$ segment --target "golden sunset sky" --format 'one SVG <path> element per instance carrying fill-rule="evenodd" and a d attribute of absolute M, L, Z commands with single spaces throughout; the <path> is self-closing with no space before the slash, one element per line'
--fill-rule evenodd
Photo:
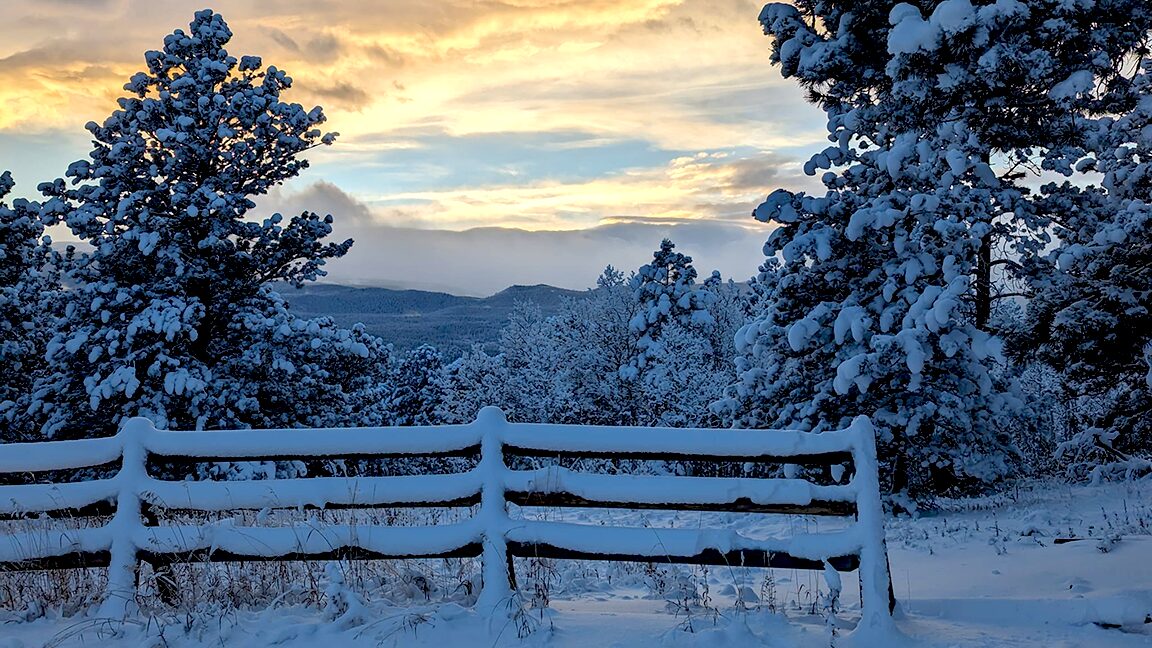
<path fill-rule="evenodd" d="M 741 0 L 518 0 L 487 2 L 288 0 L 223 0 L 209 5 L 224 16 L 235 35 L 228 51 L 234 55 L 255 54 L 290 73 L 295 81 L 290 100 L 326 108 L 330 129 L 342 133 L 335 146 L 311 152 L 312 169 L 262 201 L 261 208 L 331 212 L 339 232 L 359 241 L 349 257 L 330 266 L 333 280 L 446 288 L 477 295 L 514 283 L 544 282 L 573 287 L 590 286 L 606 262 L 628 270 L 646 262 L 662 236 L 670 235 L 706 275 L 714 267 L 740 281 L 755 273 L 766 229 L 749 218 L 752 208 L 776 187 L 812 188 L 815 183 L 800 172 L 802 162 L 824 142 L 824 118 L 768 61 L 770 43 L 755 20 L 763 3 Z M 69 163 L 88 154 L 87 121 L 107 118 L 130 75 L 143 68 L 143 52 L 160 47 L 165 34 L 186 26 L 203 2 L 145 0 L 5 0 L 0 33 L 0 167 L 12 170 L 20 194 L 33 196 L 36 183 L 61 176 Z M 472 268 L 483 259 L 490 263 L 483 279 Z"/>

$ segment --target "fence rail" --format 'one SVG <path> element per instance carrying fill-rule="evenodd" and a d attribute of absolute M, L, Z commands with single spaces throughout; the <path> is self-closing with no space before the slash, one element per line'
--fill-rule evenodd
<path fill-rule="evenodd" d="M 136 595 L 136 573 L 140 560 L 158 565 L 186 562 L 482 557 L 483 585 L 477 607 L 494 609 L 515 587 L 511 556 L 801 568 L 860 572 L 862 610 L 868 625 L 887 624 L 892 602 L 877 474 L 874 432 L 866 417 L 857 418 L 848 429 L 817 434 L 787 431 L 632 428 L 508 423 L 500 410 L 486 407 L 472 424 L 440 427 L 186 432 L 156 430 L 147 419 L 131 419 L 116 437 L 89 440 L 0 445 L 0 473 L 21 473 L 86 468 L 120 461 L 119 472 L 112 478 L 69 483 L 0 485 L 0 520 L 31 516 L 109 516 L 104 526 L 64 530 L 50 527 L 0 535 L 0 569 L 108 567 L 108 590 L 101 613 L 120 616 L 130 610 Z M 854 516 L 856 520 L 841 531 L 757 540 L 725 530 L 624 528 L 508 518 L 508 505 L 749 512 Z M 148 475 L 149 457 L 192 461 L 295 460 L 326 458 L 438 457 L 479 455 L 476 467 L 458 473 L 379 477 L 328 477 L 246 481 L 166 481 Z M 774 479 L 590 474 L 557 467 L 510 471 L 506 456 L 795 463 L 832 466 L 851 463 L 846 483 L 819 485 L 803 479 Z M 459 524 L 405 527 L 370 524 L 298 524 L 276 527 L 238 527 L 227 521 L 196 526 L 147 524 L 155 508 L 213 512 L 272 509 L 477 506 L 475 515 Z"/>

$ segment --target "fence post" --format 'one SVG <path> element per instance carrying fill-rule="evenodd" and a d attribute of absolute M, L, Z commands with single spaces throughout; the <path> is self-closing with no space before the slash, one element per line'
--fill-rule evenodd
<path fill-rule="evenodd" d="M 511 597 L 511 565 L 509 561 L 506 534 L 510 523 L 507 513 L 505 494 L 505 478 L 506 466 L 504 462 L 502 432 L 508 420 L 499 408 L 489 406 L 480 410 L 475 423 L 481 431 L 481 454 L 478 469 L 482 479 L 481 503 L 478 515 L 483 535 L 482 572 L 483 586 L 477 601 L 477 608 L 486 614 L 493 614 L 499 605 Z"/>
<path fill-rule="evenodd" d="M 147 477 L 147 452 L 144 446 L 145 437 L 155 429 L 147 418 L 136 417 L 129 420 L 117 436 L 121 439 L 122 466 L 115 478 L 118 490 L 115 513 L 107 528 L 110 534 L 110 558 L 106 596 L 100 608 L 100 617 L 123 618 L 134 611 L 137 589 L 137 549 L 135 537 L 142 527 L 140 498 L 138 489 Z"/>
<path fill-rule="evenodd" d="M 854 479 L 858 482 L 857 499 L 858 523 L 864 535 L 860 556 L 859 574 L 861 590 L 861 627 L 876 630 L 892 627 L 891 615 L 895 605 L 886 549 L 883 507 L 879 489 L 878 462 L 874 428 L 867 416 L 857 416 L 849 428 L 857 434 L 853 449 L 853 461 L 856 473 Z"/>

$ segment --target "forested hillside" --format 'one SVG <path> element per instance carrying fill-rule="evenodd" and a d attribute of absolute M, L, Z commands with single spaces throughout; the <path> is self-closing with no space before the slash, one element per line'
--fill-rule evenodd
<path fill-rule="evenodd" d="M 533 302 L 545 316 L 554 315 L 566 299 L 581 296 L 581 292 L 544 285 L 513 286 L 485 298 L 457 296 L 445 293 L 372 287 L 356 287 L 319 283 L 294 289 L 290 286 L 277 286 L 296 314 L 304 318 L 330 317 L 340 326 L 349 327 L 362 322 L 367 332 L 386 340 L 398 351 L 405 352 L 426 343 L 436 346 L 446 358 L 455 359 L 477 344 L 491 354 L 498 353 L 499 332 L 506 324 L 517 302 Z"/>

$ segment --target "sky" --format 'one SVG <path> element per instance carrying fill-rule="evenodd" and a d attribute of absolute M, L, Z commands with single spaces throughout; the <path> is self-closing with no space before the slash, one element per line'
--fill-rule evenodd
<path fill-rule="evenodd" d="M 234 33 L 229 53 L 258 55 L 293 76 L 289 100 L 325 108 L 328 129 L 341 133 L 334 146 L 309 151 L 310 169 L 258 201 L 260 211 L 332 213 L 337 235 L 358 241 L 345 258 L 329 263 L 329 281 L 422 288 L 485 296 L 515 283 L 588 288 L 607 263 L 628 271 L 646 263 L 665 235 L 693 258 L 703 277 L 715 269 L 739 281 L 755 275 L 768 229 L 749 214 L 775 188 L 814 189 L 818 183 L 802 174 L 802 161 L 824 145 L 824 117 L 769 62 L 770 42 L 756 21 L 762 2 L 742 0 L 513 0 L 468 2 L 305 0 L 220 0 L 209 6 L 223 15 Z M 161 47 L 164 35 L 187 25 L 204 0 L 4 0 L 5 18 L 0 24 L 0 167 L 12 170 L 19 194 L 32 196 L 36 183 L 58 177 L 91 149 L 84 123 L 106 119 L 129 76 L 143 68 L 143 52 Z"/>

